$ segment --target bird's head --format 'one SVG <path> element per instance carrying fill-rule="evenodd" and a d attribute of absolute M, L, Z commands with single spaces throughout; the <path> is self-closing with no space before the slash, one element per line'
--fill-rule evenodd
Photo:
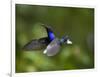
<path fill-rule="evenodd" d="M 72 44 L 72 42 L 70 38 L 68 37 L 70 36 L 65 36 L 61 38 L 60 43 L 63 44 L 63 43 L 66 44 Z"/>

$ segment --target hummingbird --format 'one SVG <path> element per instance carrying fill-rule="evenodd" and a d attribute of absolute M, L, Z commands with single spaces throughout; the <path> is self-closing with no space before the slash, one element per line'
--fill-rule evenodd
<path fill-rule="evenodd" d="M 43 37 L 39 39 L 34 39 L 29 42 L 28 43 L 24 45 L 23 49 L 27 51 L 34 50 L 44 49 L 43 54 L 47 55 L 48 56 L 53 56 L 57 54 L 60 50 L 61 46 L 64 44 L 72 44 L 72 42 L 69 37 L 68 35 L 67 37 L 67 35 L 63 37 L 60 39 L 57 38 L 54 33 L 51 27 L 51 26 L 46 25 L 42 24 L 42 26 L 46 29 L 47 35 L 47 37 Z"/>

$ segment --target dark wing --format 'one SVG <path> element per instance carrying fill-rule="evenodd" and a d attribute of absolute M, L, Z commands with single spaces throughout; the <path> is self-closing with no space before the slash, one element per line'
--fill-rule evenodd
<path fill-rule="evenodd" d="M 41 49 L 46 48 L 46 47 L 50 42 L 48 38 L 49 37 L 43 37 L 45 38 L 35 39 L 26 44 L 23 48 L 25 50 L 37 50 Z"/>
<path fill-rule="evenodd" d="M 44 26 L 46 29 L 48 35 L 48 39 L 51 41 L 55 39 L 55 36 L 53 31 L 51 27 L 43 24 L 41 25 Z"/>

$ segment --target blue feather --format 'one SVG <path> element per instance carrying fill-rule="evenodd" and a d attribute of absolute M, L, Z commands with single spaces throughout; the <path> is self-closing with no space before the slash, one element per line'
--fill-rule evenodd
<path fill-rule="evenodd" d="M 50 42 L 51 41 L 55 39 L 55 36 L 53 32 L 49 31 L 48 34 Z"/>

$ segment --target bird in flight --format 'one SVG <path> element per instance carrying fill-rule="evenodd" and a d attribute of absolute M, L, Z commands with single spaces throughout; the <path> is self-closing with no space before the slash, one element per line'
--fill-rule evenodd
<path fill-rule="evenodd" d="M 65 36 L 60 39 L 58 39 L 57 37 L 55 37 L 54 32 L 52 31 L 52 28 L 49 26 L 43 24 L 42 25 L 46 30 L 47 31 L 47 37 L 44 37 L 39 39 L 34 39 L 27 43 L 23 48 L 24 50 L 26 50 L 26 51 L 30 51 L 30 50 L 39 50 L 39 49 L 44 49 L 43 54 L 46 54 L 47 56 L 53 56 L 56 55 L 59 51 L 61 46 L 62 46 L 62 44 L 72 44 L 72 42 L 68 36 Z M 45 49 L 44 48 L 45 48 Z"/>

